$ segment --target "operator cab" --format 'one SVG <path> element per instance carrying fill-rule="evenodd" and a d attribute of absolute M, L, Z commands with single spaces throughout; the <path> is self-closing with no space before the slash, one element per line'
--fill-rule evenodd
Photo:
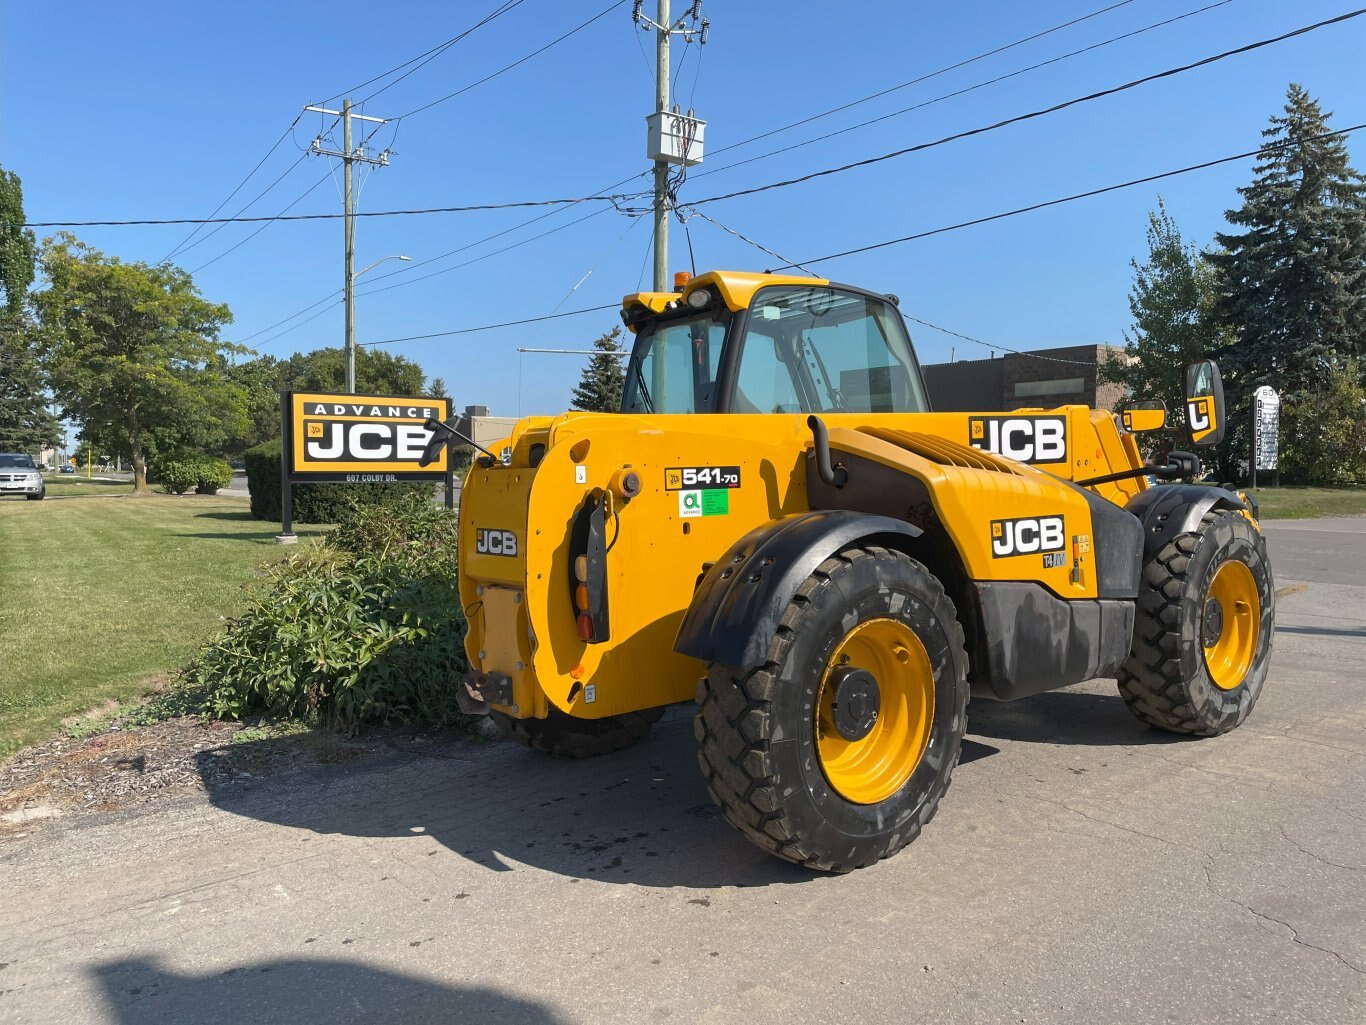
<path fill-rule="evenodd" d="M 690 279 L 680 274 L 675 293 L 640 293 L 625 297 L 621 318 L 637 337 L 627 365 L 621 410 L 628 413 L 909 413 L 930 411 L 921 373 L 895 298 L 820 279 L 733 272 L 712 272 Z"/>

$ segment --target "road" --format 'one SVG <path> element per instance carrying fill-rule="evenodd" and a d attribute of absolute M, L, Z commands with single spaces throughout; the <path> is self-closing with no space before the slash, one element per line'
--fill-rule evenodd
<path fill-rule="evenodd" d="M 754 851 L 714 813 L 695 771 L 689 721 L 680 709 L 638 748 L 587 764 L 555 763 L 509 745 L 458 746 L 231 787 L 125 814 L 69 819 L 0 848 L 0 1021 L 31 1023 L 604 1023 L 696 1022 L 1037 1023 L 1362 1023 L 1366 1009 L 1366 519 L 1272 523 L 1267 532 L 1282 598 L 1272 678 L 1250 722 L 1225 738 L 1191 741 L 1146 730 L 1131 719 L 1107 681 L 1006 705 L 974 704 L 965 758 L 938 816 L 918 842 L 893 860 L 844 877 L 813 876 Z"/>

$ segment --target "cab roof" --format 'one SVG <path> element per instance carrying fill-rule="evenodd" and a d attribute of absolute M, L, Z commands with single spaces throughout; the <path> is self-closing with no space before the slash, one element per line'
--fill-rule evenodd
<path fill-rule="evenodd" d="M 756 291 L 763 287 L 788 285 L 824 287 L 830 284 L 828 279 L 811 277 L 736 271 L 716 270 L 692 277 L 680 291 L 668 292 L 639 292 L 624 296 L 622 302 L 624 313 L 642 307 L 656 313 L 662 312 L 673 304 L 686 301 L 687 296 L 699 288 L 714 288 L 732 313 L 748 308 Z"/>

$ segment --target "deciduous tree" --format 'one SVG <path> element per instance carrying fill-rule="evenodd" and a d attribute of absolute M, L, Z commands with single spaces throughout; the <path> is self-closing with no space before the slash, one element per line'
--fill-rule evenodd
<path fill-rule="evenodd" d="M 170 265 L 153 266 L 112 258 L 64 233 L 43 243 L 42 264 L 49 286 L 33 295 L 53 389 L 65 410 L 90 436 L 124 443 L 135 473 L 135 492 L 147 492 L 146 473 L 149 445 L 158 440 L 162 446 L 220 449 L 228 439 L 245 431 L 245 391 L 228 378 L 228 356 L 246 350 L 219 339 L 221 329 L 232 320 L 228 306 L 203 300 L 188 273 Z"/>

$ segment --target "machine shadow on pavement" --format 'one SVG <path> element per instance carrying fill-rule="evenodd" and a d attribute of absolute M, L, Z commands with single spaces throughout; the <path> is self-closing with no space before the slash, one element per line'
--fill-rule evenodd
<path fill-rule="evenodd" d="M 448 1025 L 511 1023 L 519 1025 L 558 1025 L 565 1020 L 540 1004 L 481 987 L 451 986 L 343 960 L 278 960 L 247 963 L 210 976 L 188 975 L 169 970 L 150 960 L 132 959 L 103 964 L 94 969 L 114 1021 L 122 1025 L 240 1025 L 244 1023 L 288 1022 L 292 1025 L 336 1025 L 340 1023 L 396 1021 Z"/>
<path fill-rule="evenodd" d="M 1118 692 L 1098 694 L 1076 689 L 1047 692 L 1016 701 L 1002 702 L 986 699 L 972 700 L 969 705 L 967 734 L 972 737 L 1048 745 L 1107 746 L 1138 746 L 1185 743 L 1195 738 L 1153 729 L 1138 721 L 1128 710 Z"/>
<path fill-rule="evenodd" d="M 320 833 L 365 837 L 406 837 L 414 843 L 412 858 L 449 852 L 491 871 L 511 871 L 524 864 L 576 879 L 650 886 L 760 886 L 808 881 L 817 874 L 776 859 L 752 846 L 724 821 L 706 791 L 697 768 L 690 710 L 673 710 L 634 748 L 586 761 L 555 759 L 505 741 L 486 746 L 456 741 L 417 751 L 400 751 L 361 763 L 336 764 L 289 772 L 277 778 L 236 780 L 213 763 L 214 751 L 200 752 L 197 762 L 211 803 L 234 815 Z M 263 740 L 233 747 L 267 759 L 288 740 Z"/>

